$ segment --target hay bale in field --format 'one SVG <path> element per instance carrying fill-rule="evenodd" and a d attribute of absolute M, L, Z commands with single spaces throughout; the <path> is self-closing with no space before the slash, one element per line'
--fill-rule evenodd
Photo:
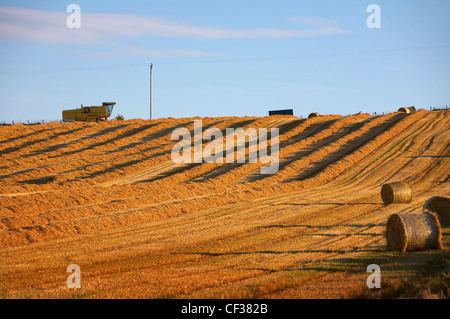
<path fill-rule="evenodd" d="M 387 246 L 389 250 L 404 252 L 434 249 L 442 249 L 442 236 L 441 227 L 437 215 L 432 213 L 426 212 L 428 213 L 398 213 L 390 216 L 387 223 L 386 232 Z"/>
<path fill-rule="evenodd" d="M 386 205 L 394 203 L 408 203 L 412 201 L 412 191 L 410 185 L 406 182 L 394 182 L 392 183 L 388 183 L 383 185 L 381 189 L 381 196 L 384 203 Z"/>
<path fill-rule="evenodd" d="M 403 107 L 398 110 L 398 112 L 401 112 L 409 114 L 416 112 L 416 108 L 413 106 L 409 107 Z"/>
<path fill-rule="evenodd" d="M 317 117 L 321 115 L 320 114 L 316 112 L 312 113 L 310 113 L 308 117 L 309 118 Z"/>
<path fill-rule="evenodd" d="M 423 212 L 430 212 L 435 213 L 438 217 L 441 225 L 444 226 L 449 226 L 450 224 L 450 199 L 445 197 L 438 196 L 434 196 L 427 200 L 423 207 Z"/>

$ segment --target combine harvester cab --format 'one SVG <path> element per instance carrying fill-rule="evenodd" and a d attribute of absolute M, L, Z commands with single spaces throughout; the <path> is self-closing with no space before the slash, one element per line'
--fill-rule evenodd
<path fill-rule="evenodd" d="M 103 102 L 101 106 L 86 106 L 85 108 L 82 104 L 80 108 L 69 110 L 65 110 L 62 112 L 63 118 L 63 122 L 72 122 L 76 121 L 95 122 L 106 120 L 112 113 L 113 108 L 116 103 L 114 102 Z"/>

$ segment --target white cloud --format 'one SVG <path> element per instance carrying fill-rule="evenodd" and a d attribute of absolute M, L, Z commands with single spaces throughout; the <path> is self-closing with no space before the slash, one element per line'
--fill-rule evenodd
<path fill-rule="evenodd" d="M 211 40 L 230 39 L 249 39 L 268 38 L 279 39 L 314 36 L 324 34 L 337 34 L 345 32 L 337 26 L 323 19 L 311 18 L 290 18 L 294 22 L 302 24 L 307 28 L 296 29 L 259 28 L 248 30 L 242 30 L 218 27 L 202 26 L 195 26 L 149 16 L 122 14 L 108 14 L 86 13 L 81 10 L 81 28 L 70 29 L 66 26 L 66 21 L 70 14 L 66 12 L 55 12 L 0 6 L 0 40 L 7 41 L 20 41 L 59 44 L 93 44 L 110 45 L 119 44 L 121 39 L 153 36 L 158 37 L 187 38 Z M 191 55 L 206 55 L 211 52 L 175 50 L 163 51 L 128 47 L 130 53 L 144 55 L 148 54 L 161 56 L 168 55 L 184 56 Z"/>

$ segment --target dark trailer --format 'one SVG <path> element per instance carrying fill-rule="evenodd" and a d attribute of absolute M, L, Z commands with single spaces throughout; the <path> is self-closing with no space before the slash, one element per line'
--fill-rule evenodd
<path fill-rule="evenodd" d="M 293 109 L 285 109 L 283 110 L 275 110 L 269 111 L 269 116 L 274 115 L 293 115 Z"/>

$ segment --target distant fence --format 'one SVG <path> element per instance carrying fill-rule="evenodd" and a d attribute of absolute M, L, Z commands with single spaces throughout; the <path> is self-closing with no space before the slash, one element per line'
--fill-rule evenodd
<path fill-rule="evenodd" d="M 431 106 L 429 107 L 430 111 L 444 110 L 448 110 L 448 105 L 443 106 L 433 107 Z"/>
<path fill-rule="evenodd" d="M 21 121 L 17 121 L 19 122 L 13 121 L 10 123 L 4 121 L 0 122 L 0 126 L 11 125 L 17 124 L 30 125 L 36 125 L 55 122 L 63 123 L 63 121 L 61 120 L 57 120 L 49 121 L 41 120 L 39 121 L 25 121 L 27 122 Z"/>

